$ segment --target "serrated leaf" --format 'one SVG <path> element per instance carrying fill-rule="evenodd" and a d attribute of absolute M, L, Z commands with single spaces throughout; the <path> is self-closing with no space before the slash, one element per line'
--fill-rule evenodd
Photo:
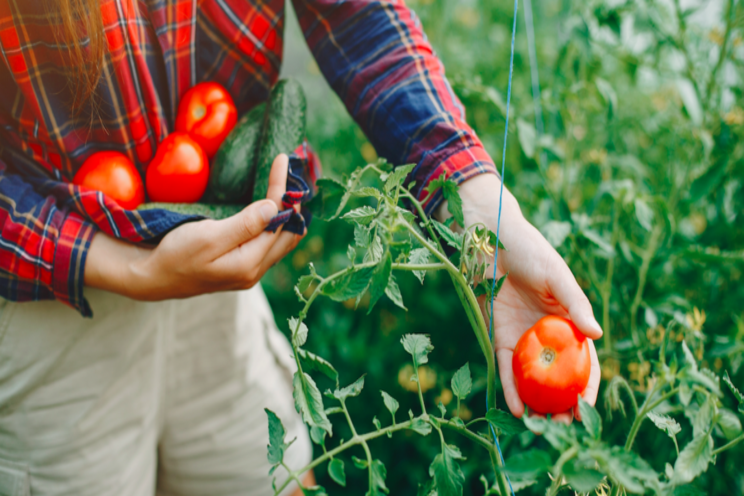
<path fill-rule="evenodd" d="M 354 228 L 354 232 L 355 246 L 361 249 L 365 249 L 370 246 L 371 238 L 371 232 L 369 228 L 365 226 L 359 224 L 355 224 Z"/>
<path fill-rule="evenodd" d="M 671 438 L 676 440 L 676 435 L 681 431 L 681 427 L 677 421 L 670 417 L 666 415 L 660 414 L 653 412 L 649 412 L 647 416 L 659 429 L 667 433 Z"/>
<path fill-rule="evenodd" d="M 447 208 L 449 212 L 460 226 L 464 228 L 463 203 L 461 197 L 460 197 L 457 184 L 451 180 L 445 180 L 442 186 L 442 191 L 444 198 L 447 202 Z"/>
<path fill-rule="evenodd" d="M 353 263 L 356 257 L 356 251 L 352 245 L 348 245 L 350 246 L 347 246 L 347 258 Z"/>
<path fill-rule="evenodd" d="M 711 437 L 707 432 L 691 440 L 681 452 L 675 463 L 672 482 L 676 484 L 688 483 L 707 470 L 708 465 L 712 460 L 713 441 Z"/>
<path fill-rule="evenodd" d="M 587 431 L 594 439 L 598 440 L 601 438 L 602 428 L 602 422 L 599 414 L 595 408 L 588 403 L 579 395 L 578 399 L 581 418 L 582 423 Z"/>
<path fill-rule="evenodd" d="M 712 396 L 708 396 L 706 400 L 697 408 L 691 407 L 686 408 L 684 413 L 689 419 L 693 428 L 693 437 L 696 437 L 708 431 L 716 415 L 717 408 L 715 404 L 715 400 Z"/>
<path fill-rule="evenodd" d="M 377 199 L 382 198 L 382 193 L 378 189 L 371 187 L 362 187 L 352 192 L 352 195 L 358 197 L 373 197 Z"/>
<path fill-rule="evenodd" d="M 369 286 L 370 300 L 367 314 L 371 313 L 372 309 L 382 296 L 384 294 L 389 282 L 392 270 L 392 257 L 389 251 L 384 254 L 382 263 L 378 264 L 373 273 Z"/>
<path fill-rule="evenodd" d="M 382 395 L 385 406 L 390 413 L 393 417 L 393 423 L 395 419 L 395 414 L 399 408 L 399 404 L 397 400 L 384 391 L 381 391 L 381 395 Z"/>
<path fill-rule="evenodd" d="M 325 430 L 315 426 L 310 429 L 310 433 L 311 439 L 315 444 L 320 445 L 324 445 L 325 441 L 325 438 L 327 434 Z M 328 414 L 328 410 L 326 410 L 326 414 Z"/>
<path fill-rule="evenodd" d="M 524 423 L 509 413 L 495 408 L 490 408 L 485 416 L 486 420 L 502 434 L 508 436 L 518 434 L 524 431 L 525 427 Z"/>
<path fill-rule="evenodd" d="M 311 427 L 316 426 L 324 429 L 330 435 L 332 435 L 332 426 L 325 412 L 321 394 L 312 378 L 306 373 L 300 373 L 299 371 L 294 373 L 293 384 L 293 394 L 296 410 L 302 415 L 303 421 Z"/>
<path fill-rule="evenodd" d="M 309 372 L 316 371 L 321 373 L 335 381 L 338 379 L 338 373 L 331 363 L 319 356 L 305 350 L 301 349 L 297 351 L 304 371 Z"/>
<path fill-rule="evenodd" d="M 411 250 L 409 259 L 411 264 L 425 264 L 429 262 L 429 257 L 430 253 L 427 248 L 419 248 Z M 413 273 L 419 280 L 423 284 L 426 273 L 426 271 L 413 271 Z"/>
<path fill-rule="evenodd" d="M 298 290 L 303 293 L 309 288 L 313 281 L 315 281 L 315 277 L 311 275 L 304 275 L 299 278 L 297 285 Z"/>
<path fill-rule="evenodd" d="M 367 267 L 347 272 L 338 278 L 325 285 L 322 290 L 322 293 L 335 301 L 341 302 L 359 296 L 365 292 L 374 271 L 374 267 Z"/>
<path fill-rule="evenodd" d="M 462 249 L 463 235 L 455 233 L 445 225 L 436 221 L 432 219 L 430 221 L 433 226 L 442 239 L 450 246 L 458 250 Z"/>
<path fill-rule="evenodd" d="M 633 451 L 629 452 L 618 446 L 614 446 L 611 450 L 607 466 L 608 474 L 616 480 L 630 492 L 639 493 L 643 493 L 645 489 L 644 482 L 658 480 L 658 475 L 649 464 Z"/>
<path fill-rule="evenodd" d="M 343 461 L 335 457 L 329 464 L 328 468 L 328 472 L 331 479 L 342 487 L 346 487 L 346 478 Z"/>
<path fill-rule="evenodd" d="M 575 443 L 576 433 L 573 427 L 560 423 L 553 422 L 541 417 L 524 415 L 522 419 L 525 426 L 534 433 L 541 434 L 550 445 L 555 449 L 562 452 L 570 448 Z"/>
<path fill-rule="evenodd" d="M 395 305 L 404 310 L 407 311 L 407 309 L 404 304 L 400 290 L 398 285 L 393 274 L 391 272 L 387 287 L 385 289 L 385 293 Z"/>
<path fill-rule="evenodd" d="M 398 167 L 389 175 L 385 181 L 384 189 L 388 194 L 394 189 L 402 184 L 405 179 L 417 164 L 408 164 L 406 165 L 402 165 Z"/>
<path fill-rule="evenodd" d="M 366 494 L 366 496 L 381 496 L 383 493 L 388 495 L 389 491 L 385 484 L 387 473 L 385 465 L 379 460 L 376 459 L 371 462 L 370 469 L 370 486 L 369 490 Z"/>
<path fill-rule="evenodd" d="M 380 236 L 375 236 L 374 240 L 373 240 L 369 246 L 369 248 L 365 254 L 363 260 L 364 263 L 371 262 L 376 262 L 380 260 L 383 254 L 383 248 Z"/>
<path fill-rule="evenodd" d="M 414 431 L 423 436 L 427 436 L 431 433 L 432 429 L 431 423 L 430 424 L 419 417 L 412 419 L 411 425 L 409 429 Z"/>
<path fill-rule="evenodd" d="M 574 458 L 562 466 L 562 473 L 573 490 L 580 493 L 587 493 L 594 490 L 600 484 L 604 478 L 604 474 L 592 468 L 588 468 L 580 465 Z"/>
<path fill-rule="evenodd" d="M 467 363 L 457 371 L 454 375 L 451 382 L 451 388 L 453 392 L 460 400 L 464 400 L 470 393 L 472 388 L 472 381 L 469 364 Z"/>
<path fill-rule="evenodd" d="M 343 215 L 341 218 L 349 222 L 356 223 L 363 225 L 367 225 L 373 220 L 377 213 L 375 209 L 369 206 L 363 206 L 352 210 Z"/>
<path fill-rule="evenodd" d="M 738 416 L 732 411 L 726 408 L 722 408 L 719 410 L 718 423 L 726 439 L 731 440 L 738 436 L 742 431 L 742 425 Z"/>
<path fill-rule="evenodd" d="M 285 429 L 281 421 L 275 413 L 268 409 L 264 409 L 268 417 L 269 441 L 267 457 L 269 462 L 272 466 L 281 463 L 283 460 L 284 452 L 288 445 L 284 441 L 284 439 L 286 434 Z"/>
<path fill-rule="evenodd" d="M 355 456 L 352 456 L 352 462 L 354 463 L 355 467 L 362 470 L 366 469 L 369 465 L 367 461 L 368 460 L 362 460 Z"/>
<path fill-rule="evenodd" d="M 289 328 L 292 334 L 292 342 L 294 346 L 298 348 L 304 345 L 307 339 L 308 329 L 304 322 L 299 322 L 296 318 L 292 317 L 288 319 Z"/>
<path fill-rule="evenodd" d="M 434 478 L 438 496 L 462 496 L 463 492 L 464 475 L 459 465 L 456 460 L 455 452 L 448 445 L 444 445 L 442 453 L 436 456 L 431 465 L 429 470 L 430 476 Z"/>
<path fill-rule="evenodd" d="M 744 404 L 744 396 L 733 383 L 729 375 L 727 370 L 723 377 L 724 382 L 739 403 L 740 404 Z"/>
<path fill-rule="evenodd" d="M 346 190 L 346 187 L 338 181 L 328 178 L 321 178 L 316 181 L 318 191 L 312 201 L 308 203 L 308 207 L 314 216 L 326 220 L 330 220 L 338 215 L 343 209 L 350 195 Z"/>
<path fill-rule="evenodd" d="M 542 450 L 534 449 L 521 452 L 507 459 L 505 465 L 505 470 L 509 477 L 518 480 L 535 480 L 549 470 L 552 465 L 551 459 L 548 453 Z"/>
<path fill-rule="evenodd" d="M 434 348 L 429 337 L 427 335 L 419 334 L 407 334 L 402 337 L 401 342 L 406 352 L 408 352 L 413 358 L 414 368 L 416 372 L 421 365 L 428 363 L 428 355 Z"/>
<path fill-rule="evenodd" d="M 364 375 L 356 381 L 350 385 L 340 389 L 336 389 L 333 393 L 333 396 L 337 399 L 344 401 L 350 397 L 354 397 L 358 396 L 361 392 L 364 386 Z"/>

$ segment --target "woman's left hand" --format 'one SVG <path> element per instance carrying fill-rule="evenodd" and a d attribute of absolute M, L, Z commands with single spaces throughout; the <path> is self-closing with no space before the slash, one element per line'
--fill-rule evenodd
<path fill-rule="evenodd" d="M 594 317 L 591 305 L 566 263 L 536 228 L 525 219 L 516 200 L 505 188 L 501 217 L 500 238 L 507 249 L 498 251 L 497 277 L 509 273 L 494 303 L 494 341 L 500 376 L 507 405 L 514 416 L 521 417 L 526 409 L 517 392 L 512 366 L 513 351 L 521 335 L 545 315 L 558 315 L 572 320 L 581 332 L 592 340 L 600 338 L 603 332 Z M 498 220 L 500 179 L 492 174 L 482 174 L 462 183 L 459 190 L 463 203 L 463 211 L 466 224 L 482 223 L 496 233 Z M 600 379 L 600 370 L 594 343 L 590 341 L 592 364 L 589 384 L 581 396 L 593 406 L 596 401 Z M 552 416 L 554 420 L 570 422 L 573 415 L 579 413 L 570 411 Z M 446 216 L 446 205 L 442 205 L 438 211 L 438 216 Z M 488 273 L 494 273 L 492 264 Z"/>

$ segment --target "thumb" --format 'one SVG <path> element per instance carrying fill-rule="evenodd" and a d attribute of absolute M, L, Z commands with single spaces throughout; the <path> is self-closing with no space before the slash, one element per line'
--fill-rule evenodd
<path fill-rule="evenodd" d="M 240 212 L 230 217 L 220 221 L 215 222 L 216 235 L 220 241 L 221 247 L 224 253 L 260 235 L 269 224 L 271 220 L 278 212 L 277 205 L 271 200 L 266 199 L 252 203 Z"/>
<path fill-rule="evenodd" d="M 556 254 L 556 270 L 552 271 L 548 283 L 550 291 L 561 306 L 566 309 L 571 320 L 582 333 L 589 338 L 595 340 L 601 338 L 603 331 L 594 316 L 591 304 L 563 259 Z"/>

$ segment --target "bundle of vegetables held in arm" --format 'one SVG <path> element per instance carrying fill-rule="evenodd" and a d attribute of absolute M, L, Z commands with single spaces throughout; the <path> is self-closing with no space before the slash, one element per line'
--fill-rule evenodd
<path fill-rule="evenodd" d="M 160 208 L 188 215 L 198 215 L 220 219 L 236 214 L 251 202 L 266 198 L 271 167 L 276 156 L 282 153 L 290 154 L 305 140 L 306 114 L 306 102 L 304 92 L 297 81 L 288 79 L 279 81 L 272 89 L 269 101 L 259 104 L 243 116 L 222 143 L 213 160 L 210 170 L 207 190 L 199 203 L 149 203 L 142 205 L 140 209 Z"/>

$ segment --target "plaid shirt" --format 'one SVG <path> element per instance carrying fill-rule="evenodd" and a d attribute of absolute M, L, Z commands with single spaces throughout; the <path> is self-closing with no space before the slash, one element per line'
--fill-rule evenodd
<path fill-rule="evenodd" d="M 67 49 L 53 36 L 60 20 L 48 16 L 44 0 L 0 0 L 0 287 L 0 296 L 10 300 L 58 299 L 90 317 L 91 311 L 83 295 L 85 258 L 92 238 L 98 230 L 133 243 L 157 239 L 184 219 L 164 211 L 125 211 L 99 192 L 83 191 L 69 182 L 89 155 L 102 149 L 124 152 L 143 173 L 157 146 L 173 128 L 178 100 L 191 87 L 204 79 L 221 83 L 232 95 L 241 114 L 266 98 L 278 77 L 283 46 L 284 0 L 100 0 L 108 48 L 101 81 L 95 96 L 100 111 L 94 120 L 84 111 L 77 116 L 68 106 L 73 97 L 67 75 L 70 64 Z M 293 0 L 304 36 L 322 72 L 379 153 L 394 164 L 417 163 L 411 177 L 416 180 L 419 196 L 429 181 L 443 173 L 459 182 L 482 172 L 496 172 L 493 163 L 464 119 L 464 110 L 444 76 L 444 68 L 432 50 L 415 15 L 399 0 L 385 1 Z M 426 207 L 430 213 L 441 199 L 435 197 Z"/>

